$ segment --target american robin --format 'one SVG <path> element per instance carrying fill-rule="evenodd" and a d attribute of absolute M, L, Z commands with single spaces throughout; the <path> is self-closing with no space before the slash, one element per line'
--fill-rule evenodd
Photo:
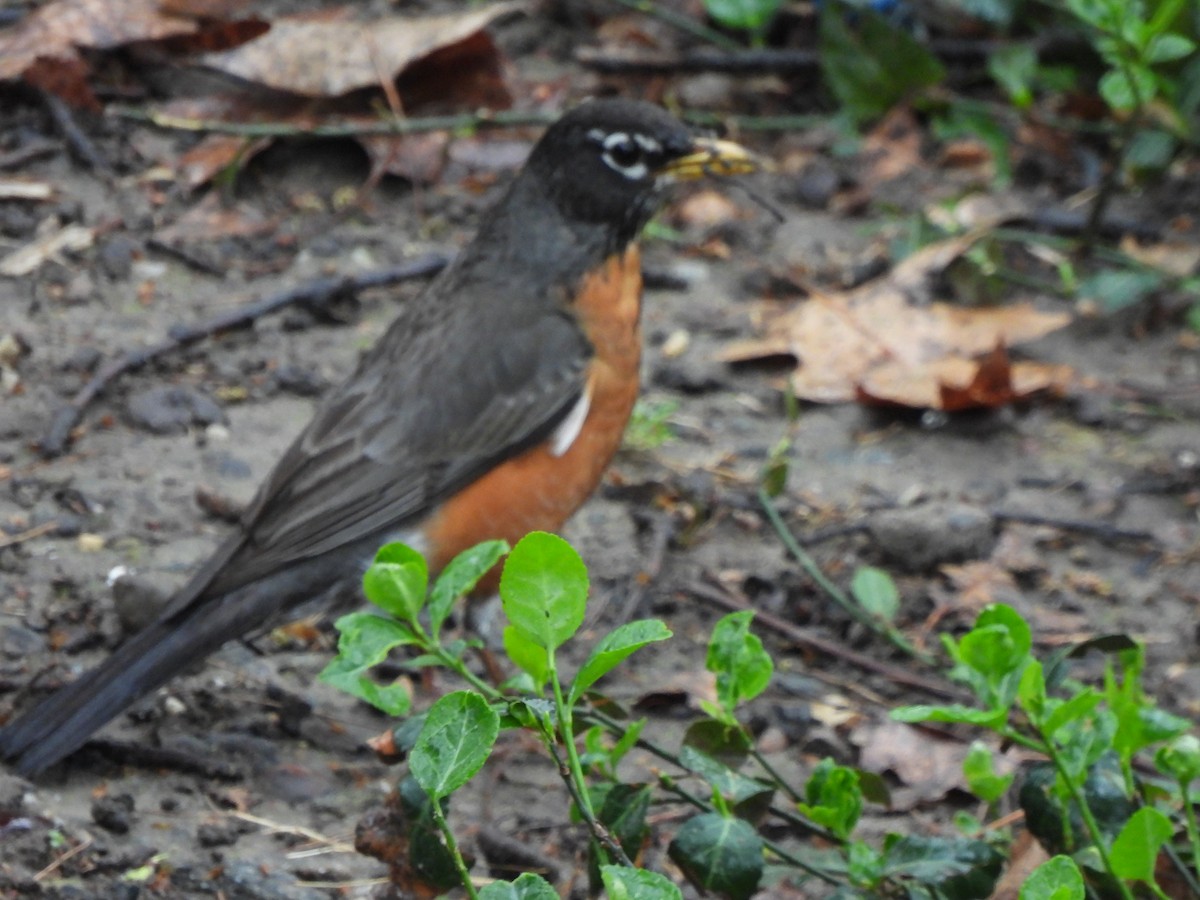
<path fill-rule="evenodd" d="M 547 130 L 501 200 L 484 217 L 474 239 L 419 297 L 408 304 L 348 380 L 330 393 L 260 488 L 234 533 L 169 603 L 162 614 L 95 669 L 72 682 L 0 732 L 0 754 L 21 774 L 35 774 L 66 756 L 127 706 L 229 640 L 250 634 L 308 601 L 356 586 L 379 545 L 400 540 L 425 553 L 434 572 L 462 550 L 486 539 L 518 540 L 532 530 L 557 530 L 590 494 L 618 448 L 639 389 L 641 277 L 636 237 L 657 206 L 662 187 L 673 180 L 750 171 L 755 167 L 746 151 L 730 142 L 698 138 L 658 106 L 623 100 L 593 100 L 566 114 Z"/>

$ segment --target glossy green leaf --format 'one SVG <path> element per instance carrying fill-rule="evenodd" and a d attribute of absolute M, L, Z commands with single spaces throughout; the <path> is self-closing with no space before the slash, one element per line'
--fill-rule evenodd
<path fill-rule="evenodd" d="M 495 881 L 488 884 L 478 891 L 479 900 L 560 900 L 559 894 L 552 885 L 539 875 L 526 872 L 512 882 Z"/>
<path fill-rule="evenodd" d="M 1157 809 L 1150 807 L 1142 807 L 1133 814 L 1117 836 L 1110 850 L 1110 859 L 1113 871 L 1118 877 L 1146 882 L 1153 881 L 1156 861 L 1161 848 L 1173 834 L 1173 827 L 1169 818 Z"/>
<path fill-rule="evenodd" d="M 990 748 L 981 742 L 977 741 L 972 743 L 964 762 L 963 767 L 969 790 L 986 803 L 994 803 L 1004 796 L 1014 781 L 1015 775 L 1011 774 L 1001 775 L 996 772 L 994 756 Z"/>
<path fill-rule="evenodd" d="M 437 637 L 455 602 L 472 591 L 482 577 L 488 573 L 510 549 L 505 541 L 496 540 L 481 543 L 458 554 L 442 571 L 429 594 L 428 603 L 432 636 Z"/>
<path fill-rule="evenodd" d="M 666 877 L 653 871 L 614 865 L 601 866 L 601 876 L 609 900 L 682 900 L 682 895 L 678 887 Z"/>
<path fill-rule="evenodd" d="M 719 893 L 734 900 L 746 900 L 756 892 L 764 869 L 762 840 L 753 827 L 741 819 L 724 817 L 716 813 L 704 813 L 691 818 L 679 829 L 667 852 L 694 885 L 702 889 Z"/>
<path fill-rule="evenodd" d="M 525 632 L 518 629 L 514 626 L 508 624 L 503 631 L 503 643 L 506 654 L 511 661 L 534 680 L 535 692 L 540 692 L 549 679 L 551 673 L 550 656 L 546 648 L 537 642 Z"/>
<path fill-rule="evenodd" d="M 417 615 L 425 602 L 428 582 L 428 569 L 425 559 L 415 550 L 401 543 L 390 543 L 379 549 L 372 564 L 363 575 L 363 591 L 368 600 L 404 622 L 415 623 Z"/>
<path fill-rule="evenodd" d="M 730 28 L 752 31 L 759 31 L 771 20 L 782 5 L 782 0 L 704 0 L 704 6 L 709 15 L 720 24 Z"/>
<path fill-rule="evenodd" d="M 851 768 L 837 765 L 828 756 L 819 763 L 806 783 L 804 791 L 805 802 L 796 804 L 800 812 L 844 840 L 848 838 L 861 816 L 863 801 L 858 772 Z"/>
<path fill-rule="evenodd" d="M 1020 887 L 1019 900 L 1085 900 L 1086 890 L 1082 874 L 1074 860 L 1064 855 L 1057 855 L 1036 868 Z"/>
<path fill-rule="evenodd" d="M 773 663 L 758 637 L 749 631 L 754 611 L 746 610 L 728 614 L 718 621 L 714 628 L 707 652 L 706 668 L 716 675 L 718 700 L 725 712 L 731 715 L 738 703 L 756 698 L 766 687 L 773 672 Z"/>
<path fill-rule="evenodd" d="M 368 676 L 368 671 L 383 661 L 392 649 L 398 646 L 417 644 L 418 640 L 409 627 L 401 622 L 361 611 L 341 617 L 336 623 L 339 634 L 338 655 L 331 660 L 319 675 L 320 680 L 361 699 L 387 714 L 395 716 L 405 715 L 411 707 L 411 698 L 404 684 L 382 685 Z"/>
<path fill-rule="evenodd" d="M 665 640 L 672 636 L 671 631 L 660 620 L 639 620 L 619 626 L 604 636 L 591 653 L 576 675 L 570 689 L 569 702 L 572 706 L 592 685 L 640 648 L 652 643 Z"/>
<path fill-rule="evenodd" d="M 434 801 L 447 796 L 472 778 L 483 765 L 491 751 L 499 731 L 499 716 L 482 696 L 472 691 L 459 691 L 440 698 L 427 712 L 425 724 L 409 756 L 410 773 Z"/>
<path fill-rule="evenodd" d="M 558 648 L 575 633 L 583 622 L 588 592 L 588 577 L 586 567 L 574 549 L 562 538 L 543 532 L 535 532 L 526 536 L 512 549 L 504 566 L 500 584 L 500 593 L 504 611 L 510 623 L 533 641 L 549 650 Z"/>

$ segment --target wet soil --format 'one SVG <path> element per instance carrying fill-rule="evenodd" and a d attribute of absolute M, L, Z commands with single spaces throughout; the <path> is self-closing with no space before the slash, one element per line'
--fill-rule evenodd
<path fill-rule="evenodd" d="M 780 511 L 833 580 L 844 585 L 858 565 L 878 565 L 896 574 L 902 593 L 901 625 L 916 642 L 936 648 L 936 631 L 967 625 L 982 601 L 1008 601 L 1034 622 L 1042 651 L 1097 633 L 1124 632 L 1146 642 L 1150 688 L 1170 709 L 1196 716 L 1200 691 L 1197 613 L 1200 602 L 1200 404 L 1177 386 L 1200 383 L 1200 348 L 1180 322 L 1143 315 L 1084 319 L 1022 352 L 1073 367 L 1086 387 L 1012 408 L 955 417 L 785 403 L 779 367 L 729 367 L 717 355 L 728 340 L 753 335 L 764 305 L 799 301 L 763 299 L 769 274 L 799 263 L 834 287 L 904 226 L 895 208 L 913 211 L 959 188 L 934 170 L 853 215 L 805 206 L 792 174 L 763 175 L 758 184 L 786 216 L 782 225 L 737 194 L 738 221 L 685 229 L 683 242 L 648 241 L 647 269 L 678 277 L 646 294 L 645 397 L 675 403 L 665 444 L 623 450 L 599 492 L 567 529 L 592 571 L 596 608 L 580 643 L 585 647 L 616 622 L 646 615 L 664 619 L 676 638 L 634 656 L 607 691 L 650 717 L 656 740 L 671 746 L 698 708 L 707 635 L 726 602 L 741 602 L 902 671 L 920 670 L 852 622 L 799 570 L 763 516 L 756 493 L 761 469 L 781 438 L 791 441 Z M 418 189 L 387 178 L 349 212 L 333 213 L 335 195 L 363 184 L 367 163 L 350 142 L 284 144 L 251 162 L 227 201 L 242 215 L 272 220 L 264 234 L 209 241 L 196 248 L 217 272 L 156 248 L 156 233 L 197 203 L 200 195 L 158 191 L 138 177 L 148 159 L 178 155 L 190 139 L 144 129 L 96 125 L 98 142 L 126 175 L 98 179 L 63 151 L 29 162 L 20 173 L 54 184 L 59 218 L 104 228 L 94 248 L 44 264 L 29 278 L 0 280 L 1 333 L 20 336 L 30 351 L 12 367 L 0 408 L 0 667 L 0 716 L 101 660 L 161 592 L 180 582 L 233 526 L 196 503 L 197 489 L 243 504 L 329 385 L 338 382 L 420 283 L 369 292 L 325 310 L 289 309 L 169 356 L 121 379 L 88 411 L 67 456 L 45 462 L 35 448 L 53 413 L 100 362 L 251 298 L 332 271 L 359 271 L 460 244 L 507 174 Z M 385 797 L 396 776 L 362 746 L 386 721 L 316 680 L 334 643 L 330 631 L 296 629 L 229 646 L 113 723 L 98 742 L 32 783 L 0 773 L 0 894 L 20 897 L 368 897 L 384 865 L 351 852 L 356 821 Z M 928 694 L 762 626 L 779 674 L 747 716 L 771 762 L 798 780 L 822 754 L 855 764 L 890 704 L 928 701 Z M 473 853 L 495 833 L 516 838 L 558 866 L 562 886 L 584 884 L 577 856 L 585 849 L 552 765 L 522 733 L 505 733 L 492 766 L 456 800 L 454 815 Z M 938 830 L 962 801 L 925 787 L 892 810 L 873 808 L 868 829 Z M 24 243 L 48 209 L 4 203 L 4 244 Z M 119 605 L 106 581 L 117 567 L 135 570 L 149 587 Z M 53 134 L 39 109 L 10 99 L 21 126 Z M 441 675 L 415 685 L 420 706 L 456 685 Z M 628 763 L 631 778 L 656 764 L 635 752 Z M 1132 213 L 1154 215 L 1153 198 L 1132 199 Z M 667 835 L 677 818 L 665 813 L 657 828 Z M 656 839 L 649 861 L 668 867 Z M 782 884 L 762 896 L 800 896 Z"/>

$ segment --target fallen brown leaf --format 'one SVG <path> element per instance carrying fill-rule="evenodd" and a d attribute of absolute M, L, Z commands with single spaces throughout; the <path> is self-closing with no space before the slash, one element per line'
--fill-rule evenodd
<path fill-rule="evenodd" d="M 1069 323 L 1071 316 L 1064 312 L 1041 312 L 1028 303 L 999 308 L 968 309 L 928 300 L 930 278 L 972 245 L 982 230 L 927 246 L 898 264 L 888 275 L 846 293 L 814 294 L 805 303 L 767 323 L 765 337 L 732 345 L 721 355 L 726 361 L 741 362 L 789 355 L 800 363 L 790 382 L 798 398 L 824 404 L 857 400 L 953 410 L 1000 405 L 1066 381 L 1071 373 L 1064 367 L 1009 361 L 1006 347 L 1043 336 Z"/>
<path fill-rule="evenodd" d="M 369 21 L 331 20 L 316 21 L 306 17 L 286 17 L 275 20 L 267 33 L 232 50 L 204 55 L 202 61 L 206 66 L 253 83 L 309 97 L 338 96 L 357 89 L 375 86 L 396 76 L 412 64 L 444 48 L 468 40 L 500 16 L 520 7 L 509 2 L 461 12 L 419 18 L 391 17 Z"/>

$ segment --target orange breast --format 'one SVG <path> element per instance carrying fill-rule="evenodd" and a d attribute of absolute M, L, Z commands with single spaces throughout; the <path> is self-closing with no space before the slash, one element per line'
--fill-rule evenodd
<path fill-rule="evenodd" d="M 555 456 L 545 443 L 499 465 L 442 505 L 423 528 L 429 550 L 431 570 L 439 570 L 457 553 L 484 540 L 503 539 L 513 544 L 532 530 L 556 531 L 589 497 L 618 448 L 638 393 L 641 344 L 640 325 L 641 275 L 638 249 L 633 245 L 621 255 L 611 257 L 599 272 L 587 278 L 574 308 L 596 351 L 589 372 L 590 406 L 578 436 L 563 455 Z M 480 586 L 479 592 L 495 590 L 498 570 Z"/>

